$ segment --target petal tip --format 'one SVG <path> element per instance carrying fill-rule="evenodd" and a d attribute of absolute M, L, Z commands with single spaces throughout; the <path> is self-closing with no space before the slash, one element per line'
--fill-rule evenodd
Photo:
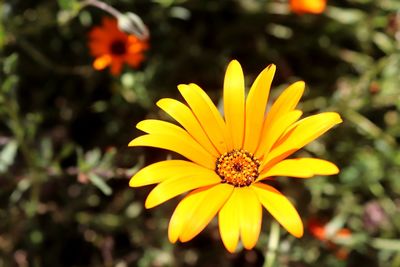
<path fill-rule="evenodd" d="M 179 91 L 186 90 L 188 87 L 188 85 L 186 84 L 179 84 L 177 87 Z"/>
<path fill-rule="evenodd" d="M 275 71 L 276 69 L 276 65 L 272 63 L 268 65 L 266 69 L 270 71 Z"/>
<path fill-rule="evenodd" d="M 153 198 L 149 195 L 146 200 L 145 203 L 145 207 L 146 209 L 150 209 L 158 205 L 158 204 L 154 202 Z"/>
<path fill-rule="evenodd" d="M 137 187 L 137 185 L 135 181 L 134 176 L 132 177 L 131 178 L 129 182 L 129 187 Z"/>
<path fill-rule="evenodd" d="M 140 136 L 132 140 L 128 143 L 128 147 L 131 147 L 140 146 L 140 144 L 138 140 Z"/>

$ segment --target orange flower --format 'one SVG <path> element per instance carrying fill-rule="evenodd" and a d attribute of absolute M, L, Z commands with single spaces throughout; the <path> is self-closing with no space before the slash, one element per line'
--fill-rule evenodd
<path fill-rule="evenodd" d="M 111 18 L 103 18 L 101 26 L 95 27 L 90 31 L 89 36 L 90 39 L 88 44 L 92 55 L 95 59 L 92 66 L 97 70 L 102 70 L 109 66 L 112 74 L 117 76 L 121 71 L 124 62 L 136 69 L 144 59 L 143 52 L 148 49 L 148 44 L 147 40 L 143 41 L 133 35 L 129 35 L 119 30 L 116 20 Z"/>
<path fill-rule="evenodd" d="M 326 224 L 324 221 L 314 218 L 309 221 L 308 225 L 308 229 L 311 234 L 317 239 L 325 243 L 330 250 L 335 251 L 335 256 L 340 259 L 345 260 L 348 256 L 349 252 L 347 248 L 342 247 L 338 247 L 334 242 L 335 240 L 346 239 L 351 237 L 352 233 L 348 228 L 342 228 L 337 231 L 331 235 L 328 234 Z"/>
<path fill-rule="evenodd" d="M 325 9 L 327 0 L 290 0 L 290 9 L 294 12 L 300 14 L 308 13 L 315 14 L 321 14 Z"/>

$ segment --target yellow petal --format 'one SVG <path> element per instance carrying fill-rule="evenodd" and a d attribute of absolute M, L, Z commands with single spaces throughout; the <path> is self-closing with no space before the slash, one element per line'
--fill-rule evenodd
<path fill-rule="evenodd" d="M 188 85 L 179 85 L 178 88 L 180 92 L 188 104 L 204 130 L 220 154 L 222 154 L 232 149 L 232 147 L 226 127 L 226 126 L 218 110 L 205 92 L 201 88 L 194 84 Z"/>
<path fill-rule="evenodd" d="M 185 128 L 191 136 L 209 152 L 214 156 L 218 158 L 219 154 L 209 139 L 199 123 L 191 110 L 184 104 L 176 100 L 164 98 L 158 101 L 157 105 L 173 118 Z"/>
<path fill-rule="evenodd" d="M 342 122 L 342 121 L 338 113 L 332 112 L 326 112 L 311 116 L 310 116 L 298 122 L 286 131 L 288 132 L 282 136 L 276 143 L 270 152 L 262 162 L 261 169 L 263 169 L 267 164 L 271 165 L 287 157 L 310 142 L 316 139 L 335 125 Z"/>
<path fill-rule="evenodd" d="M 254 154 L 257 147 L 259 143 L 260 138 L 265 114 L 266 107 L 268 100 L 271 84 L 277 67 L 273 64 L 271 64 L 260 73 L 254 82 L 248 94 L 246 102 L 245 136 L 244 145 L 244 149 Z"/>
<path fill-rule="evenodd" d="M 188 194 L 177 206 L 170 220 L 169 224 L 168 233 L 168 237 L 171 243 L 175 243 L 178 239 L 182 232 L 185 226 L 187 221 L 191 219 L 195 209 L 202 201 L 207 193 L 207 191 L 212 187 L 205 187 L 193 191 Z"/>
<path fill-rule="evenodd" d="M 138 187 L 158 183 L 169 179 L 173 177 L 180 177 L 195 174 L 205 169 L 205 168 L 194 163 L 189 161 L 183 160 L 168 160 L 155 163 L 147 166 L 139 171 L 134 175 L 132 177 L 128 185 L 132 187 Z"/>
<path fill-rule="evenodd" d="M 187 132 L 178 126 L 168 122 L 160 120 L 150 119 L 146 119 L 148 120 L 139 121 L 141 122 L 137 123 L 136 128 L 140 130 L 149 134 L 157 134 L 172 133 L 176 133 L 180 135 L 188 135 Z"/>
<path fill-rule="evenodd" d="M 255 192 L 251 188 L 247 187 L 235 188 L 238 192 L 238 197 L 241 201 L 238 207 L 239 216 L 240 224 L 240 231 L 241 239 L 243 244 L 246 249 L 252 249 L 256 245 L 260 233 L 262 218 L 262 208 L 259 200 Z"/>
<path fill-rule="evenodd" d="M 94 69 L 98 70 L 102 70 L 108 66 L 109 66 L 112 60 L 112 59 L 111 55 L 107 54 L 105 54 L 95 59 L 95 62 L 94 60 L 93 65 Z"/>
<path fill-rule="evenodd" d="M 229 252 L 233 253 L 237 246 L 239 239 L 240 224 L 239 219 L 239 214 L 237 209 L 242 201 L 237 193 L 237 189 L 235 188 L 232 193 L 232 194 L 220 211 L 218 216 L 219 224 L 219 231 L 224 245 Z"/>
<path fill-rule="evenodd" d="M 187 220 L 182 233 L 179 238 L 181 242 L 185 242 L 190 240 L 202 231 L 217 213 L 225 203 L 231 194 L 234 187 L 228 184 L 219 184 L 206 191 L 204 199 L 195 207 L 193 207 L 194 211 L 191 218 Z"/>
<path fill-rule="evenodd" d="M 244 78 L 242 69 L 238 61 L 234 60 L 230 62 L 227 68 L 224 81 L 224 91 L 223 95 L 224 103 L 224 114 L 227 128 L 230 133 L 234 148 L 242 148 L 243 143 L 245 120 L 244 122 L 245 102 L 245 97 Z"/>
<path fill-rule="evenodd" d="M 259 179 L 274 176 L 285 176 L 301 178 L 309 178 L 315 175 L 329 175 L 338 174 L 339 170 L 336 165 L 328 161 L 320 159 L 312 158 L 300 158 L 296 159 L 289 159 L 281 161 L 275 165 L 260 174 Z"/>
<path fill-rule="evenodd" d="M 137 137 L 129 143 L 129 146 L 144 146 L 155 147 L 169 150 L 177 153 L 187 158 L 200 165 L 213 170 L 215 167 L 216 158 L 210 154 L 194 140 L 190 135 L 186 134 L 186 135 L 179 132 L 170 132 L 163 134 L 149 134 Z"/>
<path fill-rule="evenodd" d="M 256 183 L 251 187 L 256 193 L 261 203 L 276 220 L 290 233 L 296 237 L 300 238 L 303 234 L 303 224 L 301 218 L 296 210 L 287 198 L 274 188 L 265 184 L 260 183 Z"/>
<path fill-rule="evenodd" d="M 282 93 L 273 104 L 267 115 L 265 122 L 267 126 L 273 121 L 292 110 L 296 107 L 304 91 L 305 84 L 303 81 L 299 81 L 292 84 L 282 92 Z"/>
<path fill-rule="evenodd" d="M 274 144 L 279 138 L 285 132 L 287 128 L 300 118 L 302 114 L 302 112 L 298 110 L 293 110 L 276 119 L 271 121 L 269 125 L 264 127 L 259 146 L 255 154 L 256 158 L 263 158 L 265 154 L 267 154 L 270 150 Z"/>
<path fill-rule="evenodd" d="M 151 191 L 146 200 L 145 205 L 146 208 L 152 208 L 168 200 L 185 192 L 202 187 L 220 183 L 221 181 L 220 177 L 213 171 L 204 168 L 201 170 L 197 168 L 196 172 L 189 172 L 185 175 L 178 175 L 163 182 L 159 184 Z"/>

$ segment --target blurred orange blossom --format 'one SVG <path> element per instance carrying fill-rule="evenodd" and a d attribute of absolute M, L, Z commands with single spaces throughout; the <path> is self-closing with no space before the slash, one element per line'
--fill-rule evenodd
<path fill-rule="evenodd" d="M 117 22 L 115 19 L 104 17 L 101 26 L 95 27 L 89 32 L 89 46 L 90 52 L 95 59 L 92 66 L 97 70 L 102 70 L 109 66 L 110 66 L 110 70 L 113 75 L 118 75 L 121 71 L 124 63 L 125 63 L 132 67 L 137 68 L 144 59 L 144 51 L 148 49 L 148 44 L 147 40 L 142 41 L 134 35 L 129 35 L 119 30 Z"/>

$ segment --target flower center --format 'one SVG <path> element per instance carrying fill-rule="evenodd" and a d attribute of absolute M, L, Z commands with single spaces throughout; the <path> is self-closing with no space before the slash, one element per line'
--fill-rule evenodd
<path fill-rule="evenodd" d="M 124 41 L 120 40 L 116 40 L 112 42 L 110 48 L 112 54 L 115 55 L 122 55 L 126 53 L 126 45 Z"/>
<path fill-rule="evenodd" d="M 239 150 L 235 149 L 230 152 L 225 153 L 218 158 L 216 162 L 216 173 L 220 176 L 223 183 L 227 183 L 232 185 L 236 187 L 241 187 L 248 186 L 254 182 L 257 178 L 259 174 L 258 169 L 260 165 L 259 160 L 255 158 L 252 154 L 244 150 Z"/>

